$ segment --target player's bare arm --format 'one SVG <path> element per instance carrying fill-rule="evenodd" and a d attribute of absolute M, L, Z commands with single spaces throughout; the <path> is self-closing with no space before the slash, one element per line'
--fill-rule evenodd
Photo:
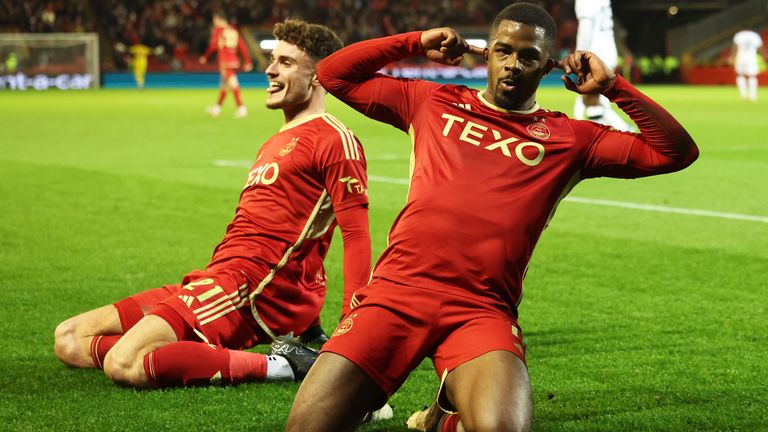
<path fill-rule="evenodd" d="M 572 91 L 581 94 L 594 94 L 601 93 L 611 87 L 616 80 L 616 74 L 605 65 L 595 54 L 588 51 L 576 51 L 565 58 L 555 63 L 555 67 L 564 71 L 566 73 L 561 78 L 567 88 Z M 567 75 L 574 74 L 579 78 L 575 81 Z"/>
<path fill-rule="evenodd" d="M 467 53 L 483 56 L 484 49 L 471 45 L 454 29 L 447 27 L 432 29 L 425 31 L 421 34 L 421 44 L 424 49 L 426 57 L 434 62 L 453 66 L 460 64 L 463 59 L 463 55 Z"/>

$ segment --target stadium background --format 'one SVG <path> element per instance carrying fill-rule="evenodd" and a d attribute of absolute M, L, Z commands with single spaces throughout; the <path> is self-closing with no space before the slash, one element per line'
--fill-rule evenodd
<path fill-rule="evenodd" d="M 59 364 L 52 353 L 53 329 L 61 320 L 147 287 L 178 280 L 187 271 L 205 265 L 232 215 L 240 188 L 259 145 L 282 125 L 281 113 L 264 109 L 262 40 L 270 36 L 272 23 L 292 15 L 331 25 L 349 42 L 412 29 L 451 25 L 481 39 L 498 6 L 491 1 L 451 0 L 431 3 L 387 0 L 247 1 L 12 1 L 0 1 L 0 33 L 97 33 L 102 89 L 95 91 L 0 91 L 0 294 L 0 430 L 280 430 L 298 385 L 288 384 L 141 392 L 115 387 L 98 371 L 71 371 Z M 535 403 L 535 430 L 603 431 L 632 430 L 768 430 L 768 311 L 768 182 L 764 181 L 768 166 L 768 96 L 762 88 L 758 103 L 739 101 L 727 60 L 732 34 L 744 25 L 761 32 L 765 41 L 768 18 L 767 1 L 614 1 L 614 12 L 627 76 L 679 118 L 699 144 L 703 156 L 690 169 L 668 176 L 634 181 L 596 180 L 581 184 L 563 204 L 538 245 L 527 278 L 520 319 L 526 334 Z M 328 109 L 359 135 L 369 158 L 372 237 L 375 257 L 384 248 L 388 230 L 407 194 L 408 138 L 390 127 L 370 121 L 328 97 Z M 203 67 L 195 61 L 208 42 L 210 9 L 224 6 L 246 35 L 258 70 L 240 76 L 251 115 L 245 120 L 231 119 L 231 99 L 222 118 L 209 119 L 203 109 L 215 99 L 215 63 Z M 438 383 L 427 361 L 392 399 L 396 418 L 364 430 L 401 430 L 408 413 L 430 402 Z M 131 44 L 136 38 L 165 47 L 165 54 L 152 57 L 146 91 L 135 91 L 126 57 L 114 50 L 115 42 Z M 327 261 L 331 284 L 323 318 L 327 331 L 338 321 L 342 256 L 337 238 Z M 570 1 L 543 3 L 559 19 L 562 51 L 572 48 L 576 27 Z M 538 93 L 542 106 L 570 113 L 575 97 L 553 82 Z M 1 75 L 24 70 L 0 56 Z M 420 73 L 421 64 L 408 65 L 410 73 Z M 482 78 L 466 82 L 481 87 Z"/>

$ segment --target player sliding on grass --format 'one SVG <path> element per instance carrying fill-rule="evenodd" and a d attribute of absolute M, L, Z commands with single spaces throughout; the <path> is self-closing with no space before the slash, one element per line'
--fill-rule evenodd
<path fill-rule="evenodd" d="M 238 56 L 238 49 L 243 59 L 243 69 L 246 73 L 254 68 L 242 37 L 236 28 L 230 25 L 225 15 L 221 12 L 215 12 L 212 18 L 213 28 L 208 49 L 199 59 L 200 64 L 205 64 L 213 53 L 217 51 L 220 75 L 220 90 L 216 105 L 206 110 L 213 117 L 218 117 L 221 112 L 221 106 L 228 91 L 232 91 L 237 107 L 235 118 L 242 118 L 247 116 L 247 108 L 242 102 L 237 74 L 238 69 L 240 69 L 241 62 Z"/>
<path fill-rule="evenodd" d="M 326 93 L 315 77 L 315 63 L 342 46 L 340 40 L 327 28 L 289 19 L 275 26 L 274 35 L 279 41 L 266 72 L 269 82 L 267 107 L 284 111 L 285 125 L 264 143 L 248 176 L 234 218 L 206 269 L 186 274 L 182 283 L 146 291 L 64 321 L 55 331 L 55 353 L 62 362 L 73 367 L 101 367 L 113 381 L 138 388 L 197 385 L 302 378 L 318 354 L 289 338 L 278 338 L 271 348 L 271 356 L 240 350 L 273 341 L 277 335 L 304 332 L 318 316 L 325 297 L 326 277 L 323 264 L 336 223 L 341 228 L 344 244 L 344 305 L 348 305 L 353 291 L 366 283 L 370 269 L 370 238 L 368 233 L 366 164 L 362 148 L 353 133 L 325 111 L 324 98 Z"/>
<path fill-rule="evenodd" d="M 299 390 L 288 420 L 287 431 L 346 431 L 398 389 L 409 374 L 427 356 L 443 381 L 436 406 L 411 416 L 411 427 L 429 430 L 529 430 L 532 422 L 531 386 L 525 362 L 525 345 L 517 319 L 524 275 L 535 244 L 561 199 L 582 179 L 604 176 L 630 178 L 673 172 L 685 168 L 698 157 L 698 149 L 686 130 L 666 111 L 614 73 L 590 52 L 575 52 L 560 62 L 551 59 L 557 26 L 545 10 L 528 3 L 516 3 L 502 10 L 491 25 L 488 50 L 472 47 L 453 29 L 441 28 L 361 42 L 341 50 L 318 64 L 318 78 L 329 92 L 366 115 L 408 132 L 413 140 L 412 174 L 407 202 L 391 229 L 388 246 L 376 265 L 371 282 L 353 295 L 354 306 L 332 335 Z M 589 121 L 576 121 L 538 106 L 535 95 L 540 81 L 554 66 L 576 74 L 577 80 L 564 79 L 567 88 L 578 93 L 600 92 L 614 102 L 635 121 L 642 133 L 623 133 Z M 419 55 L 451 66 L 459 63 L 465 53 L 481 54 L 488 61 L 488 81 L 485 90 L 386 76 L 376 72 L 391 62 Z"/>

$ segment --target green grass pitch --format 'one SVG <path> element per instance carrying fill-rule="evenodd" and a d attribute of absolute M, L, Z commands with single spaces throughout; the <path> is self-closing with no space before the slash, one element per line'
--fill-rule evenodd
<path fill-rule="evenodd" d="M 98 370 L 71 370 L 59 364 L 52 352 L 54 327 L 65 318 L 108 303 L 145 288 L 176 282 L 188 271 L 205 265 L 231 218 L 248 169 L 261 143 L 281 126 L 282 114 L 263 109 L 264 90 L 244 90 L 251 116 L 237 121 L 230 98 L 220 119 L 207 118 L 202 109 L 216 98 L 215 90 L 175 90 L 0 93 L 0 396 L 0 430 L 118 430 L 281 430 L 298 384 L 241 385 L 237 387 L 136 391 L 115 386 Z M 584 200 L 564 201 L 536 249 L 527 277 L 520 322 L 525 332 L 535 403 L 535 431 L 708 430 L 768 430 L 768 179 L 768 92 L 755 104 L 739 101 L 735 87 L 647 87 L 643 90 L 669 108 L 690 131 L 702 150 L 700 160 L 684 172 L 641 180 L 596 179 L 582 183 L 570 195 Z M 395 182 L 408 176 L 409 137 L 391 127 L 368 120 L 329 97 L 327 107 L 361 137 L 369 161 L 371 217 L 374 257 L 383 249 L 389 227 L 404 202 L 407 186 Z M 396 418 L 362 429 L 403 431 L 408 413 L 431 402 L 438 382 L 429 362 L 423 363 L 391 400 Z M 329 332 L 335 326 L 340 308 L 341 242 L 338 235 L 327 262 L 331 284 L 322 318 Z M 571 112 L 574 95 L 561 88 L 542 88 L 538 101 L 547 108 Z M 653 210 L 630 208 L 635 204 L 658 206 Z"/>

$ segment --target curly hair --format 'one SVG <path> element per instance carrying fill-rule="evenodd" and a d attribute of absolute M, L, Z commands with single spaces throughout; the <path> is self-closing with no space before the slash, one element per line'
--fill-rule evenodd
<path fill-rule="evenodd" d="M 343 43 L 335 33 L 327 27 L 316 24 L 311 24 L 299 19 L 290 18 L 281 23 L 277 23 L 274 28 L 273 33 L 276 39 L 290 43 L 297 46 L 309 55 L 315 62 L 323 59 L 342 47 Z"/>

